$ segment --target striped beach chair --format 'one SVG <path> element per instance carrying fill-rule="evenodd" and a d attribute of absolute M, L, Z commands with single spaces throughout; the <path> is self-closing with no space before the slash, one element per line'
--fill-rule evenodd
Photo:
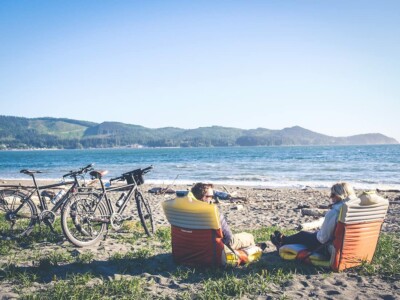
<path fill-rule="evenodd" d="M 225 246 L 222 240 L 223 234 L 221 229 L 218 209 L 216 205 L 197 200 L 190 192 L 182 197 L 164 201 L 162 205 L 165 214 L 171 226 L 172 252 L 175 263 L 189 266 L 212 267 L 217 267 L 227 265 L 235 266 L 257 260 L 261 257 L 262 251 L 259 247 L 254 246 L 244 249 L 232 251 Z"/>
<path fill-rule="evenodd" d="M 371 262 L 376 249 L 377 244 L 382 225 L 389 206 L 388 200 L 383 198 L 372 192 L 364 192 L 359 198 L 346 202 L 341 209 L 335 231 L 333 243 L 328 247 L 332 257 L 326 257 L 318 253 L 308 251 L 304 245 L 295 244 L 282 246 L 279 250 L 280 256 L 284 259 L 292 260 L 297 259 L 316 265 L 330 267 L 336 271 L 340 271 L 360 265 L 363 261 Z"/>

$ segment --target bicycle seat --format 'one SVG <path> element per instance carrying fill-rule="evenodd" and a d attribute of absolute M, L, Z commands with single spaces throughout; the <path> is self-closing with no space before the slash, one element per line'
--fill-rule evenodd
<path fill-rule="evenodd" d="M 28 170 L 24 169 L 19 172 L 27 175 L 30 175 L 38 173 L 43 173 L 42 171 L 34 170 Z"/>
<path fill-rule="evenodd" d="M 96 179 L 100 179 L 109 172 L 107 171 L 109 170 L 102 170 L 100 171 L 94 170 L 89 173 L 89 174 Z"/>

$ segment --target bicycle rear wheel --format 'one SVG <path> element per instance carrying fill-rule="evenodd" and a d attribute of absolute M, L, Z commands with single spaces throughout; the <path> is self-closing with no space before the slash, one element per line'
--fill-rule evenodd
<path fill-rule="evenodd" d="M 141 192 L 137 191 L 135 195 L 135 198 L 137 206 L 138 214 L 142 225 L 145 231 L 145 232 L 148 236 L 152 236 L 153 235 L 155 231 L 155 227 L 152 214 L 150 205 L 148 201 L 142 196 Z"/>
<path fill-rule="evenodd" d="M 0 236 L 9 237 L 13 238 L 28 235 L 34 228 L 37 218 L 37 210 L 35 205 L 31 199 L 26 199 L 27 196 L 19 190 L 11 189 L 0 190 Z"/>
<path fill-rule="evenodd" d="M 91 194 L 78 194 L 71 196 L 64 205 L 62 212 L 61 226 L 64 234 L 70 242 L 76 246 L 81 247 L 89 246 L 95 244 L 100 241 L 107 229 L 107 225 L 110 215 L 105 205 L 101 202 L 97 204 L 99 198 Z"/>

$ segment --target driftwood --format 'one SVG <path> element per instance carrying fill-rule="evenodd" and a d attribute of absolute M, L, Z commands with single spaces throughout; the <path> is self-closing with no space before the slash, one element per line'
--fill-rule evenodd
<path fill-rule="evenodd" d="M 155 187 L 147 191 L 150 193 L 152 193 L 156 195 L 169 194 L 175 194 L 176 192 L 175 190 L 168 188 Z"/>
<path fill-rule="evenodd" d="M 384 190 L 380 189 L 376 189 L 377 192 L 391 192 L 400 193 L 400 190 L 392 189 Z"/>
<path fill-rule="evenodd" d="M 318 205 L 318 208 L 321 209 L 329 209 L 330 207 L 330 205 Z"/>
<path fill-rule="evenodd" d="M 305 209 L 312 207 L 310 205 L 306 204 L 299 204 L 297 207 L 297 209 L 304 209 L 307 208 Z"/>
<path fill-rule="evenodd" d="M 304 191 L 305 191 L 309 189 L 314 190 L 314 188 L 310 186 L 305 186 L 300 189 Z"/>
<path fill-rule="evenodd" d="M 298 229 L 303 230 L 310 230 L 321 227 L 324 220 L 324 217 L 322 217 L 318 219 L 318 220 L 310 222 L 303 223 L 298 226 Z"/>
<path fill-rule="evenodd" d="M 232 203 L 239 202 L 248 202 L 248 198 L 246 197 L 233 197 L 228 200 Z"/>
<path fill-rule="evenodd" d="M 325 215 L 325 212 L 321 210 L 317 209 L 302 209 L 301 212 L 303 216 L 307 215 L 308 216 L 321 217 Z"/>

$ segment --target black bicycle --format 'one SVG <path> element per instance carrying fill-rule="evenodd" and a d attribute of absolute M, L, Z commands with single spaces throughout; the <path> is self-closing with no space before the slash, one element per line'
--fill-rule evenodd
<path fill-rule="evenodd" d="M 101 190 L 76 193 L 69 198 L 62 211 L 62 220 L 61 224 L 63 232 L 70 242 L 79 247 L 89 246 L 94 244 L 104 237 L 110 225 L 115 230 L 119 230 L 125 221 L 134 219 L 133 211 L 125 210 L 133 197 L 135 199 L 138 216 L 146 234 L 150 236 L 154 233 L 155 229 L 151 208 L 148 200 L 144 198 L 138 187 L 144 183 L 143 176 L 151 170 L 152 166 L 142 169 L 138 169 L 125 173 L 118 177 L 109 180 L 110 186 L 106 187 L 101 179 L 108 171 L 93 171 L 89 173 L 93 178 L 98 179 L 101 185 Z M 108 193 L 117 191 L 120 195 L 119 199 L 113 204 Z M 123 181 L 127 183 L 125 184 L 112 187 L 111 182 Z"/>
<path fill-rule="evenodd" d="M 71 171 L 62 176 L 62 181 L 58 183 L 38 186 L 35 175 L 44 172 L 36 170 L 22 170 L 19 172 L 32 177 L 34 186 L 8 185 L 0 186 L 0 219 L 7 221 L 1 222 L 0 229 L 0 236 L 14 238 L 30 234 L 36 224 L 41 225 L 43 223 L 47 226 L 54 232 L 53 224 L 56 218 L 56 214 L 72 194 L 76 192 L 81 185 L 79 180 L 84 179 L 84 175 L 93 169 L 93 164 L 90 164 L 76 171 Z M 48 202 L 52 202 L 54 205 L 50 210 Z M 67 178 L 72 178 L 73 180 L 66 181 Z M 54 189 L 58 190 L 58 193 L 53 192 Z M 38 199 L 32 200 L 35 195 Z M 70 187 L 66 190 L 64 190 L 66 186 Z"/>

